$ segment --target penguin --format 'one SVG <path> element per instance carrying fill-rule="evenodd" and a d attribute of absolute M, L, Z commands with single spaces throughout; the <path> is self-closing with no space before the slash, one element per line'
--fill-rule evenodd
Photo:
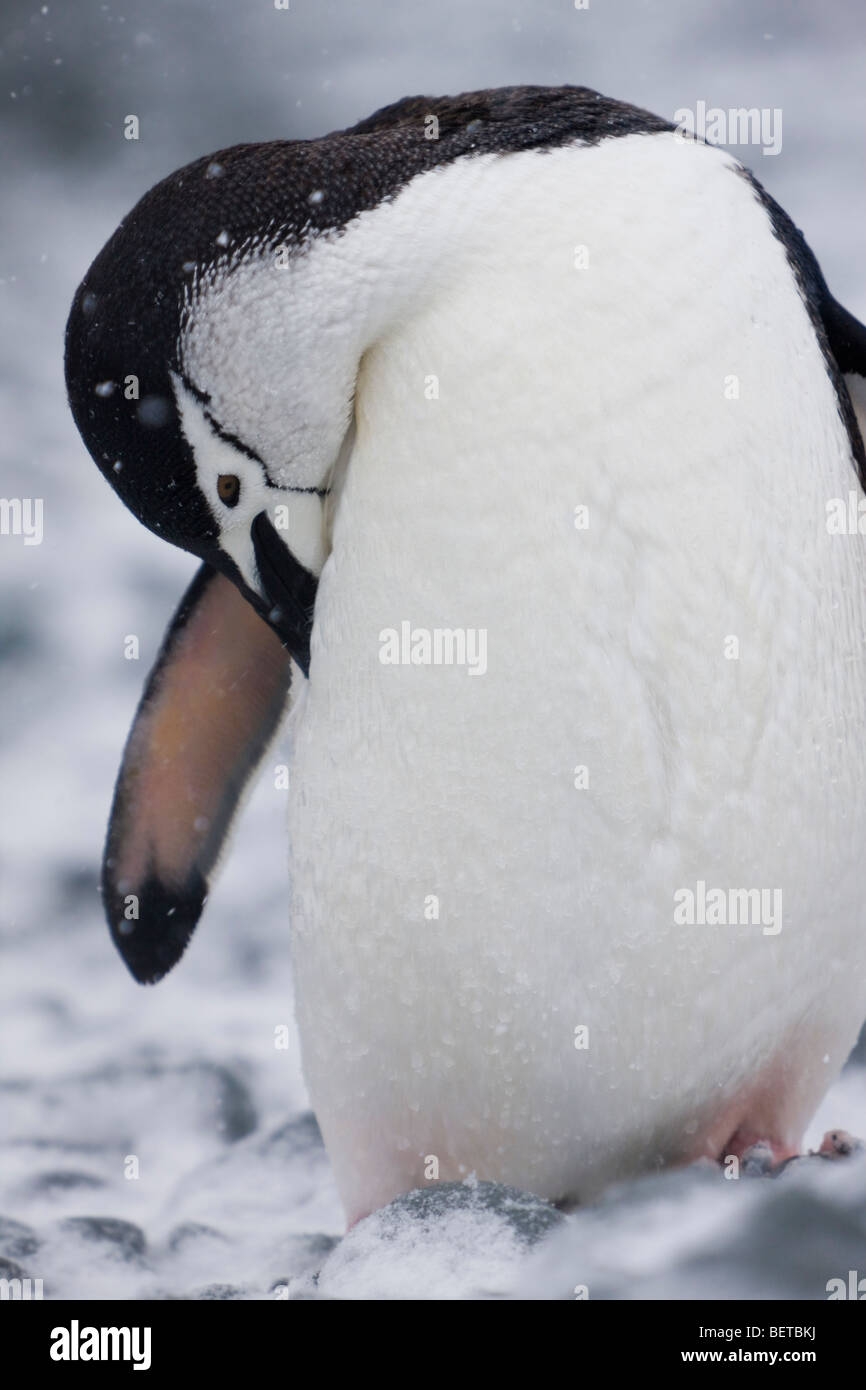
<path fill-rule="evenodd" d="M 173 618 L 133 721 L 112 804 L 101 882 L 111 936 L 136 981 L 154 983 L 176 964 L 192 937 L 242 794 L 283 718 L 289 733 L 289 928 L 304 1071 L 350 1224 L 409 1190 L 477 1175 L 566 1205 L 593 1200 L 612 1181 L 705 1158 L 736 1160 L 760 1142 L 778 1166 L 798 1152 L 806 1125 L 849 1054 L 865 1015 L 866 552 L 863 537 L 866 329 L 833 298 L 801 232 L 737 159 L 654 115 L 580 87 L 523 87 L 403 100 L 322 139 L 242 144 L 195 161 L 150 189 L 99 253 L 75 295 L 65 336 L 68 401 L 87 450 L 121 499 L 156 535 L 197 555 L 202 565 Z"/>

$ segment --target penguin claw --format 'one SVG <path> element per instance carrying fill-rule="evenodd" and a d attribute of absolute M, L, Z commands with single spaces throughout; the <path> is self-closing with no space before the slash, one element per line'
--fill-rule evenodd
<path fill-rule="evenodd" d="M 781 1166 L 778 1162 L 772 1143 L 766 1140 L 761 1140 L 752 1144 L 741 1153 L 740 1160 L 740 1170 L 743 1175 L 753 1177 L 770 1175 L 775 1170 L 784 1165 L 784 1159 Z"/>
<path fill-rule="evenodd" d="M 809 1159 L 819 1158 L 827 1160 L 836 1160 L 866 1153 L 866 1142 L 841 1129 L 826 1131 L 819 1148 L 800 1154 L 779 1155 L 775 1146 L 768 1140 L 755 1141 L 741 1152 L 740 1159 L 741 1172 L 745 1177 L 778 1176 L 789 1166 L 799 1164 Z"/>
<path fill-rule="evenodd" d="M 836 1159 L 866 1152 L 866 1142 L 852 1135 L 844 1130 L 839 1129 L 827 1131 L 824 1135 L 820 1146 L 816 1153 L 825 1158 Z"/>

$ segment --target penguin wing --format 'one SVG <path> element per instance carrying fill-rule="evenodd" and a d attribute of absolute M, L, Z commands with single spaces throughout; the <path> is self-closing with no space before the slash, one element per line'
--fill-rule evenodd
<path fill-rule="evenodd" d="M 832 379 L 836 387 L 840 413 L 850 439 L 854 463 L 862 486 L 866 488 L 866 328 L 832 296 L 818 262 L 802 232 L 747 168 L 739 165 L 735 171 L 749 182 L 768 214 L 775 236 L 781 241 L 813 324 Z"/>
<path fill-rule="evenodd" d="M 820 305 L 821 319 L 830 352 L 844 380 L 845 389 L 840 395 L 840 409 L 850 436 L 856 465 L 862 486 L 866 491 L 866 452 L 863 447 L 866 442 L 866 327 L 845 308 L 833 298 L 826 287 Z M 850 402 L 850 415 L 845 396 L 845 391 Z"/>
<path fill-rule="evenodd" d="M 201 566 L 173 618 L 139 704 L 125 748 L 112 804 L 102 870 L 103 901 L 112 937 L 133 976 L 141 983 L 156 982 L 178 961 L 194 931 L 208 893 L 208 881 L 223 846 L 243 792 L 272 737 L 287 706 L 292 662 L 279 639 L 230 581 L 206 563 Z"/>
<path fill-rule="evenodd" d="M 821 315 L 830 348 L 840 371 L 847 377 L 852 375 L 866 378 L 866 327 L 830 295 L 829 290 L 821 303 Z"/>

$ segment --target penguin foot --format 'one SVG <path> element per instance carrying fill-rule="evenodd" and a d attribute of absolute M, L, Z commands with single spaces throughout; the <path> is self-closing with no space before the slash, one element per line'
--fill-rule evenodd
<path fill-rule="evenodd" d="M 765 1176 L 779 1170 L 789 1161 L 798 1156 L 798 1149 L 777 1139 L 764 1137 L 750 1129 L 739 1129 L 732 1136 L 723 1150 L 720 1160 L 723 1164 L 733 1156 L 739 1160 L 741 1174 L 752 1176 Z"/>
<path fill-rule="evenodd" d="M 826 1132 L 816 1153 L 823 1157 L 833 1159 L 848 1157 L 854 1154 L 866 1152 L 866 1142 L 854 1136 L 844 1130 L 839 1129 Z"/>
<path fill-rule="evenodd" d="M 769 1140 L 756 1140 L 739 1152 L 741 1173 L 746 1176 L 777 1176 L 790 1165 L 817 1158 L 828 1160 L 837 1160 L 866 1152 L 866 1142 L 841 1129 L 826 1132 L 818 1149 L 802 1153 L 786 1151 Z"/>
<path fill-rule="evenodd" d="M 742 1151 L 740 1158 L 740 1171 L 745 1176 L 767 1176 L 790 1160 L 785 1158 L 778 1159 L 775 1154 L 774 1147 L 770 1141 L 761 1140 L 752 1144 Z"/>

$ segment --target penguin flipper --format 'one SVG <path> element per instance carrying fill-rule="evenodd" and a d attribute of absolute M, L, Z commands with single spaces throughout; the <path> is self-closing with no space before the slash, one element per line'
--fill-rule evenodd
<path fill-rule="evenodd" d="M 840 414 L 850 439 L 855 467 L 862 486 L 866 492 L 866 327 L 833 297 L 818 263 L 803 234 L 788 215 L 763 188 L 750 171 L 740 168 L 740 172 L 749 182 L 769 215 L 774 233 L 782 243 L 809 312 L 837 391 Z"/>
<path fill-rule="evenodd" d="M 827 292 L 821 303 L 821 317 L 831 352 L 843 377 L 853 412 L 854 421 L 846 420 L 851 434 L 861 482 L 866 491 L 866 453 L 863 448 L 866 443 L 866 327 Z M 856 429 L 859 429 L 860 441 L 856 439 Z"/>
<path fill-rule="evenodd" d="M 842 374 L 847 377 L 851 375 L 866 377 L 866 327 L 842 305 L 827 292 L 821 303 L 821 316 L 832 353 Z"/>
<path fill-rule="evenodd" d="M 205 904 L 210 874 L 221 851 L 246 784 L 265 751 L 287 706 L 292 662 L 279 639 L 228 579 L 204 562 L 173 617 L 135 715 L 115 788 L 102 867 L 103 900 L 111 935 L 131 973 L 141 983 L 154 983 L 169 971 L 184 952 Z"/>

